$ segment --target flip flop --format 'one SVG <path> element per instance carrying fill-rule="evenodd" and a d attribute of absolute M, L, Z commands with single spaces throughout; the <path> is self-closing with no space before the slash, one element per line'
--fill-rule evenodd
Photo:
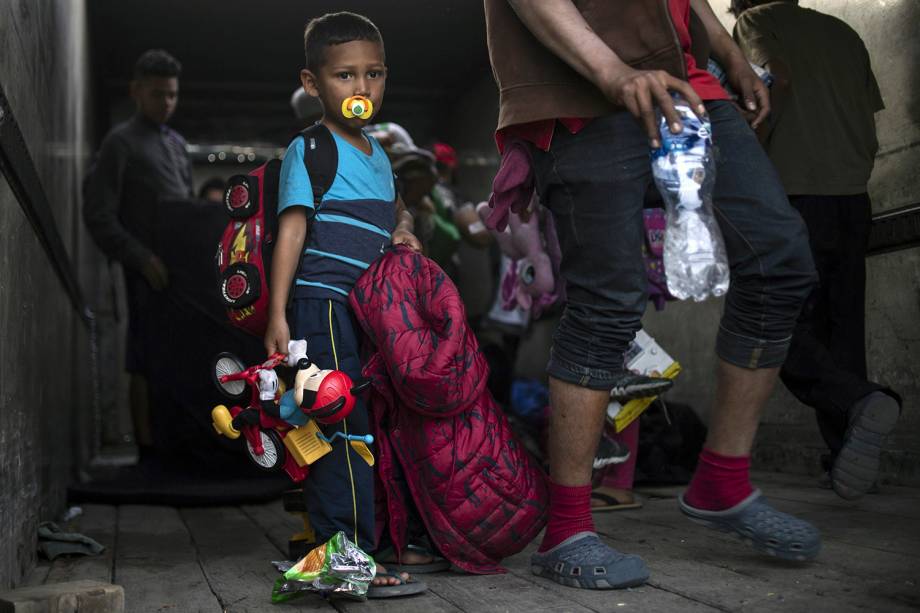
<path fill-rule="evenodd" d="M 397 573 L 388 571 L 377 573 L 376 577 L 385 577 L 398 579 L 399 583 L 391 585 L 370 585 L 366 593 L 367 599 L 376 599 L 409 596 L 423 593 L 428 590 L 427 584 L 411 579 L 405 580 Z"/>
<path fill-rule="evenodd" d="M 606 504 L 599 506 L 591 506 L 591 512 L 609 512 L 621 510 L 635 509 L 642 508 L 642 503 L 635 499 L 631 502 L 619 501 L 626 492 L 612 488 L 605 487 L 601 486 L 592 490 L 590 498 L 600 500 Z"/>
<path fill-rule="evenodd" d="M 422 555 L 427 555 L 433 558 L 431 562 L 420 564 L 400 564 L 395 559 L 395 554 L 392 547 L 388 547 L 380 551 L 373 557 L 378 560 L 388 568 L 398 572 L 407 572 L 411 574 L 428 574 L 446 571 L 450 569 L 451 565 L 450 561 L 433 553 L 425 548 L 409 544 L 406 549 Z"/>

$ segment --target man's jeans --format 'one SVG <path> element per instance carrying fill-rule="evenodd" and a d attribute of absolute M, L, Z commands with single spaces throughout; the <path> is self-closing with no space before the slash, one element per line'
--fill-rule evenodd
<path fill-rule="evenodd" d="M 652 183 L 648 140 L 637 120 L 625 111 L 592 120 L 574 136 L 558 123 L 549 152 L 534 150 L 534 167 L 540 199 L 554 216 L 562 252 L 562 274 L 566 282 L 567 303 L 555 336 L 547 373 L 556 379 L 598 390 L 610 389 L 624 369 L 623 354 L 641 324 L 647 300 L 647 280 L 641 251 L 643 240 L 643 200 Z M 717 153 L 717 173 L 713 200 L 731 264 L 731 282 L 716 343 L 717 354 L 725 361 L 746 369 L 776 367 L 782 365 L 799 312 L 816 279 L 806 229 L 799 214 L 790 206 L 776 172 L 748 125 L 729 102 L 707 102 Z"/>

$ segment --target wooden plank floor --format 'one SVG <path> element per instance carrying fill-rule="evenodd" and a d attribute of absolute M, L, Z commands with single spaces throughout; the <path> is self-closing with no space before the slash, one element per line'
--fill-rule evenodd
<path fill-rule="evenodd" d="M 112 581 L 125 587 L 127 612 L 249 612 L 299 610 L 311 611 L 428 613 L 653 611 L 658 612 L 755 611 L 844 612 L 862 610 L 890 612 L 920 610 L 920 489 L 887 487 L 857 503 L 844 502 L 829 491 L 818 489 L 812 479 L 774 474 L 758 474 L 755 480 L 779 508 L 811 520 L 822 529 L 825 544 L 817 562 L 793 566 L 755 555 L 733 538 L 688 523 L 677 511 L 675 499 L 681 488 L 646 489 L 644 509 L 595 515 L 598 532 L 616 548 L 644 556 L 653 572 L 650 584 L 638 589 L 604 592 L 569 589 L 531 575 L 528 560 L 536 544 L 506 562 L 506 575 L 478 576 L 450 572 L 422 577 L 431 588 L 427 594 L 413 598 L 371 602 L 327 601 L 312 595 L 279 606 L 270 604 L 270 592 L 277 574 L 269 563 L 283 558 L 288 536 L 298 530 L 298 520 L 284 512 L 279 503 L 205 509 L 178 509 L 167 507 L 85 505 L 83 513 L 67 527 L 94 537 L 108 547 L 102 556 L 62 560 L 39 566 L 28 579 L 29 584 L 85 579 Z"/>

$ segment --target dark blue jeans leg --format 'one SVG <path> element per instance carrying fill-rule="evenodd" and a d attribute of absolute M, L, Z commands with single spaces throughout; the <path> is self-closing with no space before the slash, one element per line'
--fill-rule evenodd
<path fill-rule="evenodd" d="M 798 213 L 789 203 L 775 170 L 752 130 L 732 105 L 725 101 L 707 103 L 716 148 L 717 172 L 714 190 L 714 208 L 725 242 L 731 269 L 731 282 L 716 343 L 717 353 L 723 360 L 743 368 L 779 367 L 785 359 L 798 315 L 816 280 L 806 227 Z"/>
<path fill-rule="evenodd" d="M 548 372 L 553 378 L 592 389 L 610 389 L 623 369 L 623 354 L 640 326 L 647 300 L 647 286 L 642 255 L 643 227 L 642 204 L 651 179 L 648 144 L 636 121 L 627 112 L 594 119 L 575 136 L 558 124 L 549 152 L 534 150 L 534 167 L 539 197 L 554 217 L 562 254 L 561 272 L 566 284 L 567 302 L 554 337 Z"/>
<path fill-rule="evenodd" d="M 331 444 L 333 450 L 310 466 L 310 472 L 304 483 L 304 494 L 311 524 L 315 531 L 318 543 L 323 543 L 340 530 L 367 553 L 375 550 L 374 481 L 373 470 L 346 441 L 338 439 Z M 361 364 L 359 354 L 359 343 L 348 307 L 343 303 L 331 300 L 304 299 L 295 301 L 292 331 L 292 339 L 306 338 L 308 356 L 319 368 L 342 370 L 353 379 L 361 377 Z M 337 431 L 363 435 L 370 433 L 369 418 L 365 403 L 359 398 L 348 419 L 336 424 L 320 426 L 324 433 L 329 438 Z"/>

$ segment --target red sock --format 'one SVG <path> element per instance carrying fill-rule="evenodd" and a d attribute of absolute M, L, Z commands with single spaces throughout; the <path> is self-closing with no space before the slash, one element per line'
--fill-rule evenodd
<path fill-rule="evenodd" d="M 591 485 L 569 487 L 556 484 L 549 480 L 549 516 L 543 540 L 539 548 L 539 552 L 545 552 L 570 537 L 580 532 L 594 532 L 595 530 L 591 513 L 590 499 Z"/>
<path fill-rule="evenodd" d="M 750 464 L 750 456 L 725 456 L 704 448 L 700 454 L 697 467 L 689 486 L 684 495 L 685 502 L 694 508 L 712 511 L 720 511 L 733 507 L 749 496 L 753 491 L 749 478 Z"/>

